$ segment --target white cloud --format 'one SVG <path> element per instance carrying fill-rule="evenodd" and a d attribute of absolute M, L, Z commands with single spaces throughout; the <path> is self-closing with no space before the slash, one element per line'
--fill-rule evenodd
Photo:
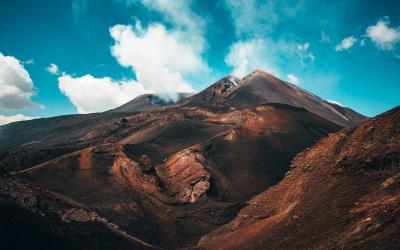
<path fill-rule="evenodd" d="M 337 101 L 332 100 L 328 100 L 329 103 L 332 103 L 338 105 L 342 107 L 346 107 L 344 105 Z"/>
<path fill-rule="evenodd" d="M 8 116 L 0 115 L 0 126 L 3 125 L 14 122 L 21 121 L 29 120 L 34 119 L 39 117 L 37 117 L 26 116 L 22 114 L 17 114 L 15 115 Z"/>
<path fill-rule="evenodd" d="M 157 0 L 139 0 L 142 4 L 148 8 L 156 11 L 160 13 L 164 18 L 168 22 L 172 24 L 172 30 L 179 31 L 181 37 L 180 39 L 188 44 L 196 50 L 201 51 L 203 50 L 206 43 L 204 36 L 205 31 L 206 27 L 206 20 L 193 11 L 192 11 L 191 7 L 192 1 L 179 1 Z"/>
<path fill-rule="evenodd" d="M 320 42 L 327 44 L 328 44 L 332 43 L 331 38 L 323 31 L 322 30 L 321 35 Z"/>
<path fill-rule="evenodd" d="M 262 39 L 253 39 L 255 40 L 243 41 L 239 41 L 235 43 L 230 47 L 228 55 L 225 58 L 225 62 L 229 65 L 234 68 L 234 74 L 241 78 L 255 69 L 260 69 L 265 70 L 270 73 L 278 76 L 280 73 L 276 65 L 279 55 L 275 54 L 276 50 L 269 48 L 266 40 Z"/>
<path fill-rule="evenodd" d="M 307 51 L 309 47 L 309 43 L 306 43 L 302 44 L 297 44 L 296 46 L 298 50 L 303 52 Z"/>
<path fill-rule="evenodd" d="M 98 112 L 108 110 L 126 103 L 140 94 L 154 92 L 161 93 L 164 98 L 174 99 L 177 92 L 194 92 L 193 88 L 187 81 L 192 80 L 199 80 L 207 77 L 210 69 L 202 57 L 206 43 L 203 36 L 206 24 L 205 20 L 192 11 L 190 1 L 140 0 L 126 0 L 126 3 L 140 2 L 147 8 L 160 13 L 163 20 L 170 24 L 167 29 L 165 25 L 158 23 L 150 23 L 144 28 L 138 19 L 135 25 L 113 25 L 109 30 L 111 36 L 114 40 L 114 44 L 111 48 L 111 53 L 121 65 L 132 69 L 136 76 L 137 81 L 124 79 L 119 81 L 107 77 L 101 78 L 96 78 L 90 75 L 79 77 L 63 74 L 58 79 L 59 87 L 63 94 L 67 96 L 80 113 Z M 85 5 L 75 7 L 77 13 L 85 9 Z"/>
<path fill-rule="evenodd" d="M 356 43 L 357 39 L 352 36 L 350 36 L 345 38 L 340 42 L 340 43 L 335 46 L 335 50 L 338 51 L 348 50 L 349 49 Z"/>
<path fill-rule="evenodd" d="M 53 63 L 51 63 L 46 69 L 47 71 L 54 75 L 58 75 L 59 73 L 59 69 L 57 65 Z"/>
<path fill-rule="evenodd" d="M 240 40 L 231 46 L 225 60 L 226 63 L 233 68 L 235 76 L 242 77 L 249 73 L 255 69 L 259 69 L 264 70 L 278 77 L 284 76 L 284 68 L 287 64 L 287 61 L 295 61 L 300 59 L 300 64 L 304 66 L 307 61 L 313 61 L 315 58 L 313 54 L 309 51 L 310 43 L 298 44 L 281 39 L 279 40 L 274 40 L 266 38 L 253 39 L 244 41 Z"/>
<path fill-rule="evenodd" d="M 400 41 L 400 27 L 389 27 L 390 23 L 389 19 L 387 18 L 383 18 L 376 23 L 376 25 L 369 26 L 366 31 L 366 36 L 370 38 L 372 42 L 374 42 L 376 46 L 380 49 L 385 50 L 393 50 L 398 42 Z"/>
<path fill-rule="evenodd" d="M 138 81 L 143 84 L 146 90 L 153 92 L 161 92 L 170 93 L 174 98 L 173 93 L 180 92 L 192 92 L 194 91 L 190 83 L 199 84 L 209 78 L 211 70 L 208 66 L 207 62 L 203 59 L 203 54 L 206 46 L 206 42 L 204 36 L 206 25 L 206 20 L 191 9 L 192 1 L 141 0 L 126 0 L 129 2 L 139 2 L 147 8 L 160 13 L 164 21 L 170 24 L 167 29 L 166 25 L 159 23 L 150 23 L 144 28 L 138 20 L 134 26 L 128 25 L 116 25 L 110 28 L 110 34 L 115 43 L 111 48 L 112 54 L 122 66 L 131 68 L 135 74 Z"/>
<path fill-rule="evenodd" d="M 201 76 L 209 70 L 208 66 L 201 56 L 202 50 L 195 46 L 193 47 L 191 41 L 186 39 L 187 33 L 176 30 L 167 30 L 162 24 L 152 24 L 145 29 L 138 23 L 135 27 L 124 25 L 115 25 L 110 29 L 110 33 L 115 42 L 111 49 L 113 55 L 121 65 L 132 68 L 136 75 L 139 82 L 143 84 L 146 89 L 153 92 L 166 92 L 170 93 L 179 92 L 193 92 L 192 88 L 185 78 L 196 75 Z"/>
<path fill-rule="evenodd" d="M 287 74 L 287 78 L 288 82 L 292 83 L 296 85 L 300 84 L 300 79 L 296 76 L 292 74 Z"/>
<path fill-rule="evenodd" d="M 58 84 L 62 93 L 67 96 L 80 113 L 102 112 L 119 106 L 146 92 L 142 84 L 132 80 L 128 80 L 116 81 L 108 77 L 100 78 L 96 78 L 90 75 L 75 78 L 69 75 L 63 75 L 58 78 Z"/>
<path fill-rule="evenodd" d="M 0 52 L 0 110 L 12 110 L 37 107 L 37 104 L 31 101 L 31 97 L 34 96 L 35 92 L 32 80 L 29 74 L 19 60 L 14 57 L 10 56 L 5 56 Z"/>
<path fill-rule="evenodd" d="M 30 59 L 21 63 L 29 65 L 34 64 L 34 60 L 32 59 Z"/>
<path fill-rule="evenodd" d="M 313 62 L 315 59 L 315 57 L 313 53 L 309 51 L 310 44 L 309 43 L 306 43 L 302 44 L 296 44 L 296 47 L 298 51 L 298 54 L 301 59 L 302 66 L 303 65 L 305 65 L 307 61 L 309 61 Z"/>

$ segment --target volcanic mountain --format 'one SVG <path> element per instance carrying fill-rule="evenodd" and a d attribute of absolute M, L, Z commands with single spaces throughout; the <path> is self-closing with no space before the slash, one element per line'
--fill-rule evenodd
<path fill-rule="evenodd" d="M 11 214 L 0 226 L 0 230 L 15 239 L 27 234 L 35 236 L 35 227 L 18 219 L 20 215 L 39 227 L 43 237 L 27 237 L 26 245 L 46 246 L 58 241 L 67 242 L 69 236 L 74 238 L 68 246 L 79 248 L 110 248 L 109 244 L 98 239 L 88 240 L 85 235 L 100 235 L 116 246 L 140 248 L 175 248 L 196 246 L 215 249 L 220 239 L 225 239 L 245 210 L 252 211 L 252 201 L 285 182 L 291 161 L 297 154 L 313 145 L 321 138 L 347 127 L 346 131 L 353 131 L 350 127 L 367 119 L 353 110 L 329 103 L 292 84 L 280 80 L 265 72 L 256 71 L 243 79 L 228 76 L 218 81 L 200 93 L 173 103 L 161 99 L 155 95 L 140 96 L 119 108 L 103 113 L 64 116 L 14 123 L 0 127 L 0 169 L 3 176 L 0 187 L 1 210 Z M 250 238 L 232 245 L 233 248 L 253 244 Z M 281 195 L 297 194 L 295 190 L 290 189 Z M 5 244 L 13 243 L 2 236 Z M 17 225 L 25 226 L 22 232 Z M 264 204 L 274 204 L 269 201 Z"/>
<path fill-rule="evenodd" d="M 237 108 L 246 108 L 255 106 L 260 104 L 271 103 L 281 103 L 290 105 L 296 107 L 301 107 L 328 120 L 344 127 L 351 127 L 363 121 L 366 117 L 348 108 L 342 107 L 324 100 L 305 90 L 296 85 L 283 81 L 268 73 L 260 70 L 256 70 L 241 80 L 233 76 L 229 76 L 222 79 L 198 94 L 183 100 L 184 103 L 191 104 L 201 104 L 205 102 L 220 103 L 225 103 Z"/>

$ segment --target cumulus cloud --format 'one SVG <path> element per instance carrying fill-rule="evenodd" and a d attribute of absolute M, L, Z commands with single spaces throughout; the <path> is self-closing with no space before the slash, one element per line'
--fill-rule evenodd
<path fill-rule="evenodd" d="M 166 25 L 157 22 L 150 23 L 144 28 L 138 20 L 135 25 L 116 25 L 110 28 L 110 34 L 115 43 L 111 48 L 112 55 L 116 58 L 120 65 L 130 68 L 135 74 L 138 82 L 142 83 L 146 90 L 152 92 L 160 92 L 169 93 L 173 99 L 175 92 L 193 92 L 194 90 L 189 82 L 197 84 L 209 78 L 211 70 L 208 66 L 207 62 L 203 59 L 203 54 L 206 46 L 206 42 L 204 36 L 206 25 L 206 20 L 195 13 L 191 8 L 192 1 L 139 0 L 130 0 L 130 2 L 139 2 L 147 8 L 159 13 L 164 21 L 168 23 L 168 29 Z"/>
<path fill-rule="evenodd" d="M 180 31 L 182 41 L 186 41 L 192 47 L 198 50 L 203 50 L 206 43 L 204 38 L 204 34 L 206 29 L 206 20 L 193 11 L 191 8 L 192 1 L 177 1 L 155 0 L 139 0 L 142 4 L 148 8 L 158 12 L 163 16 L 165 21 L 171 24 L 173 30 Z"/>
<path fill-rule="evenodd" d="M 122 66 L 131 67 L 135 73 L 138 81 L 144 85 L 147 90 L 154 92 L 193 92 L 191 85 L 185 80 L 185 76 L 189 77 L 195 75 L 200 75 L 208 71 L 208 66 L 201 56 L 202 50 L 197 47 L 193 47 L 191 43 L 185 38 L 187 34 L 177 30 L 167 30 L 165 26 L 161 24 L 152 24 L 145 29 L 139 23 L 134 27 L 127 25 L 115 25 L 110 29 L 110 33 L 115 42 L 111 49 L 112 54 Z"/>
<path fill-rule="evenodd" d="M 31 99 L 35 94 L 34 86 L 29 74 L 19 60 L 14 57 L 10 56 L 5 56 L 0 52 L 0 110 L 14 110 L 26 108 L 33 108 L 38 106 Z"/>
<path fill-rule="evenodd" d="M 96 78 L 90 75 L 86 75 L 81 77 L 75 77 L 65 74 L 58 78 L 58 85 L 62 93 L 67 96 L 80 113 L 102 112 L 119 106 L 129 101 L 137 96 L 146 92 L 142 84 L 132 80 L 126 80 L 116 81 L 108 77 L 100 78 Z"/>
<path fill-rule="evenodd" d="M 390 22 L 389 18 L 384 18 L 380 20 L 374 25 L 370 26 L 366 29 L 366 36 L 370 38 L 373 43 L 380 49 L 385 50 L 393 50 L 398 42 L 400 41 L 400 27 L 390 27 Z"/>
<path fill-rule="evenodd" d="M 144 28 L 138 19 L 134 25 L 115 25 L 109 28 L 110 35 L 114 40 L 114 44 L 111 48 L 111 53 L 117 60 L 119 64 L 132 70 L 136 76 L 136 80 L 125 79 L 121 80 L 115 80 L 108 77 L 98 78 L 88 75 L 76 77 L 63 73 L 58 79 L 59 87 L 63 94 L 67 96 L 80 113 L 98 112 L 108 110 L 119 106 L 144 93 L 157 93 L 162 94 L 163 98 L 175 99 L 177 92 L 195 92 L 189 82 L 190 80 L 206 78 L 210 70 L 207 64 L 202 57 L 205 46 L 204 32 L 206 23 L 204 19 L 191 10 L 191 1 L 139 0 L 126 0 L 126 3 L 140 3 L 147 8 L 159 13 L 163 20 L 168 24 L 168 28 L 165 24 L 150 22 Z M 76 12 L 80 12 L 85 5 L 75 6 Z"/>
<path fill-rule="evenodd" d="M 0 115 L 0 126 L 3 125 L 14 122 L 21 121 L 29 120 L 34 119 L 39 117 L 24 116 L 26 115 L 20 114 L 15 114 L 17 115 L 12 115 L 8 116 Z"/>
<path fill-rule="evenodd" d="M 300 79 L 296 76 L 292 74 L 287 74 L 287 78 L 288 82 L 292 83 L 296 85 L 300 84 Z"/>
<path fill-rule="evenodd" d="M 357 39 L 352 36 L 350 36 L 345 38 L 340 42 L 340 43 L 335 46 L 335 50 L 338 51 L 348 50 L 349 49 L 356 43 Z"/>
<path fill-rule="evenodd" d="M 46 69 L 47 71 L 54 75 L 58 75 L 59 73 L 59 69 L 57 65 L 53 63 L 51 63 Z"/>

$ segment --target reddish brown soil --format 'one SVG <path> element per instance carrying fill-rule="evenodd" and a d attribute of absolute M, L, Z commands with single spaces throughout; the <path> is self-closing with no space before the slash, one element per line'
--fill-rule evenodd
<path fill-rule="evenodd" d="M 208 249 L 347 249 L 353 248 L 368 249 L 397 249 L 400 245 L 400 235 L 398 231 L 400 223 L 400 106 L 375 118 L 365 122 L 354 129 L 346 129 L 322 139 L 311 148 L 297 155 L 292 163 L 292 168 L 281 182 L 251 199 L 248 206 L 242 209 L 234 220 L 201 239 L 197 246 Z"/>

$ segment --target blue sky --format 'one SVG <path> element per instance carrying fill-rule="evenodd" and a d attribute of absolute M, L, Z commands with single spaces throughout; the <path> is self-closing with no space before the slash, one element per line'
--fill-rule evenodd
<path fill-rule="evenodd" d="M 293 1 L 221 0 L 217 1 L 109 0 L 40 0 L 36 1 L 2 0 L 0 6 L 0 123 L 34 117 L 46 117 L 64 114 L 98 112 L 118 106 L 142 93 L 151 92 L 199 91 L 221 77 L 231 73 L 242 76 L 257 68 L 266 70 L 285 80 L 290 81 L 326 99 L 338 102 L 369 116 L 373 116 L 400 104 L 400 1 L 334 1 L 312 0 Z"/>

